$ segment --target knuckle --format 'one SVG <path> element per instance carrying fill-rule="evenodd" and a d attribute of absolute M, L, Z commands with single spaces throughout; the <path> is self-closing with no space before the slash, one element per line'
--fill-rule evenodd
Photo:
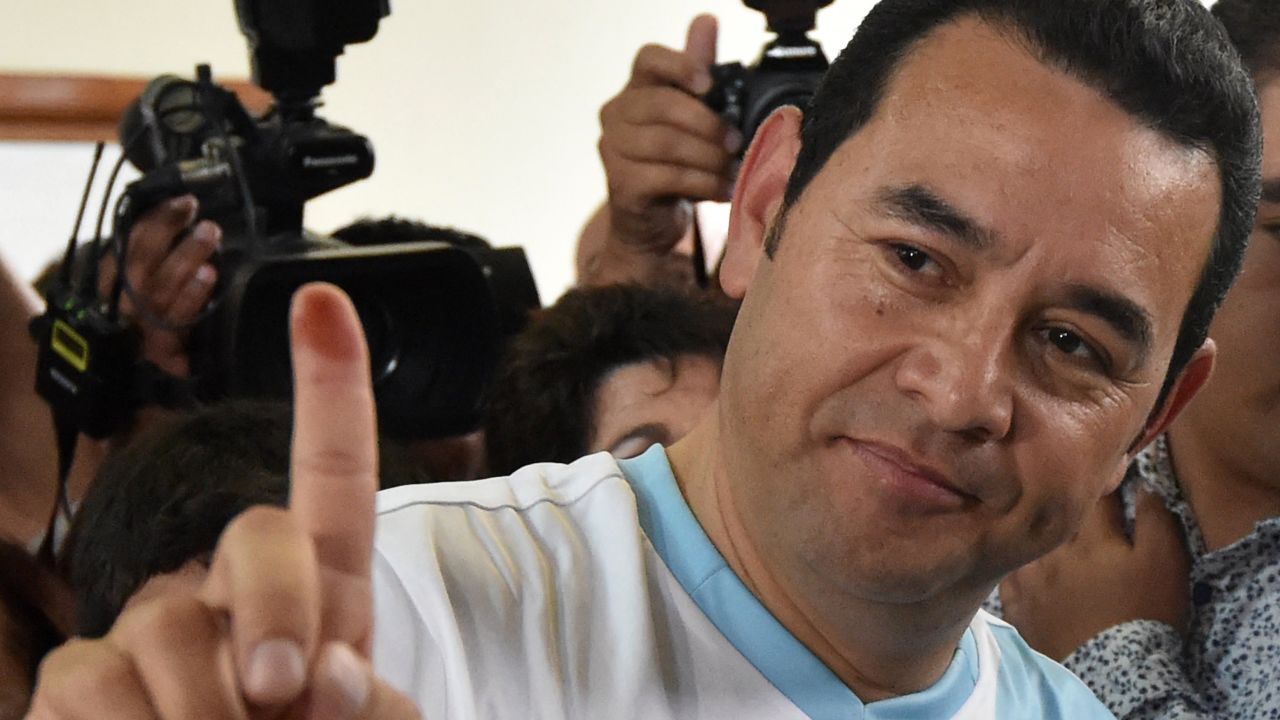
<path fill-rule="evenodd" d="M 224 542 L 236 542 L 247 541 L 259 536 L 278 533 L 282 530 L 291 531 L 297 528 L 292 517 L 285 509 L 273 506 L 259 505 L 251 507 L 238 515 L 228 525 L 224 533 Z"/>
<path fill-rule="evenodd" d="M 682 187 L 687 188 L 702 188 L 708 184 L 708 179 L 707 174 L 699 170 L 685 167 L 679 169 L 676 179 L 676 183 Z"/>
<path fill-rule="evenodd" d="M 169 638 L 183 638 L 190 637 L 193 630 L 210 623 L 209 609 L 194 596 L 183 593 L 166 593 L 136 607 L 121 617 L 120 624 L 120 632 L 127 636 L 137 633 L 148 637 Z"/>
<path fill-rule="evenodd" d="M 294 459 L 293 472 L 297 474 L 344 478 L 362 475 L 369 471 L 364 457 L 344 448 L 317 448 Z"/>
<path fill-rule="evenodd" d="M 598 118 L 602 127 L 611 126 L 619 113 L 619 99 L 615 97 L 604 104 L 601 108 L 598 114 Z"/>
<path fill-rule="evenodd" d="M 641 47 L 636 56 L 633 65 L 633 74 L 637 74 L 645 70 L 650 69 L 657 63 L 666 49 L 659 45 L 654 43 L 648 43 Z"/>
<path fill-rule="evenodd" d="M 35 699 L 46 706 L 62 706 L 66 701 L 82 702 L 84 698 L 91 698 L 105 687 L 117 687 L 125 683 L 131 671 L 127 660 L 117 653 L 110 651 L 105 641 L 95 640 L 73 639 L 47 655 L 38 668 Z"/>

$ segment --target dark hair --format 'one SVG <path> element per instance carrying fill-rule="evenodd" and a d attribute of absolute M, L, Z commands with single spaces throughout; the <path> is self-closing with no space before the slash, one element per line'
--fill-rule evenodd
<path fill-rule="evenodd" d="M 737 309 L 722 297 L 631 285 L 571 289 L 552 306 L 536 313 L 524 331 L 515 338 L 498 370 L 488 405 L 485 429 L 489 471 L 506 475 L 525 465 L 541 461 L 569 462 L 585 454 L 592 436 L 594 396 L 605 375 L 622 366 L 654 359 L 676 360 L 680 355 L 698 355 L 723 360 Z"/>
<path fill-rule="evenodd" d="M 1263 81 L 1280 72 L 1280 4 L 1274 0 L 1220 0 L 1212 7 L 1212 13 L 1222 24 L 1244 63 L 1261 86 Z"/>
<path fill-rule="evenodd" d="M 211 406 L 148 430 L 104 463 L 78 510 L 67 538 L 63 566 L 77 599 L 79 633 L 94 638 L 107 632 L 129 598 L 152 576 L 175 571 L 191 560 L 207 562 L 228 522 L 252 506 L 287 504 L 292 410 L 286 403 L 238 400 Z M 384 480 L 389 477 L 402 481 L 422 480 L 385 453 L 382 458 L 383 488 L 397 483 Z"/>
<path fill-rule="evenodd" d="M 461 249 L 474 250 L 491 250 L 491 244 L 480 236 L 455 229 L 430 225 L 418 221 L 391 216 L 383 218 L 362 218 L 333 232 L 333 236 L 351 245 L 359 246 L 430 241 L 445 242 Z"/>
<path fill-rule="evenodd" d="M 1023 40 L 1045 62 L 1100 90 L 1126 111 L 1180 143 L 1211 154 L 1221 173 L 1222 205 L 1216 237 L 1197 286 L 1185 310 L 1158 408 L 1178 375 L 1205 340 L 1211 320 L 1240 267 L 1260 193 L 1261 140 L 1257 104 L 1248 75 L 1221 27 L 1196 0 L 883 0 L 872 9 L 849 44 L 831 66 L 805 113 L 799 154 L 784 197 L 784 211 L 794 203 L 840 145 L 870 121 L 900 62 L 932 31 L 963 16 L 979 17 Z M 780 233 L 775 228 L 765 249 L 771 257 Z"/>

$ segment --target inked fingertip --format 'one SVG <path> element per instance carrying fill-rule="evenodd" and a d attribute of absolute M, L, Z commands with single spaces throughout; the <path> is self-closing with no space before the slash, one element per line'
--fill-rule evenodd
<path fill-rule="evenodd" d="M 344 360 L 364 352 L 364 342 L 357 313 L 349 297 L 335 284 L 314 281 L 303 286 L 295 292 L 291 305 L 291 325 L 294 341 L 328 357 Z"/>

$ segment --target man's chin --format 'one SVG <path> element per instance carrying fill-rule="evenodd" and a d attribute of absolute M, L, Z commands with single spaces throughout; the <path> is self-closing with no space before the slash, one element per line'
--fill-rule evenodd
<path fill-rule="evenodd" d="M 978 587 L 981 583 L 970 580 L 972 564 L 969 558 L 948 556 L 924 557 L 919 546 L 886 553 L 883 557 L 892 557 L 899 561 L 890 566 L 882 563 L 864 564 L 855 560 L 847 563 L 840 569 L 832 568 L 828 576 L 838 584 L 843 592 L 862 601 L 888 605 L 917 605 L 934 601 L 953 602 L 959 599 L 959 595 L 973 594 L 979 603 L 983 594 Z M 881 545 L 876 551 L 889 549 Z"/>

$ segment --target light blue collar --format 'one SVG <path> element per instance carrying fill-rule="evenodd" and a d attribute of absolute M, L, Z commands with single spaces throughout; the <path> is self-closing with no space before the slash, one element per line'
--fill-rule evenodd
<path fill-rule="evenodd" d="M 925 691 L 864 705 L 814 654 L 781 625 L 742 583 L 706 535 L 681 494 L 663 448 L 657 444 L 637 458 L 619 462 L 637 497 L 640 524 L 656 551 L 691 598 L 735 648 L 804 713 L 816 720 L 934 720 L 953 716 L 973 692 L 978 674 L 977 650 L 971 631 L 967 631 L 948 670 L 938 682 Z"/>

